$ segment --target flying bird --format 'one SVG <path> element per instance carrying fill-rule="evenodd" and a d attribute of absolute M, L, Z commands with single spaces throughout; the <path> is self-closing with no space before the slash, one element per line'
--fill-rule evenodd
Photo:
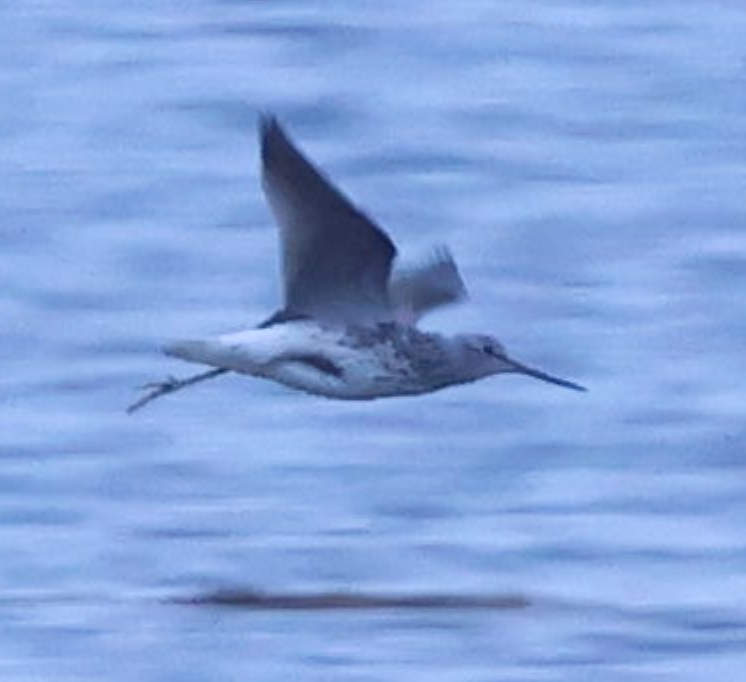
<path fill-rule="evenodd" d="M 488 334 L 461 334 L 449 336 L 420 329 L 417 324 L 423 315 L 438 307 L 456 302 L 466 297 L 466 289 L 450 252 L 442 247 L 431 260 L 414 269 L 395 273 L 392 268 L 397 251 L 391 239 L 373 220 L 362 212 L 299 150 L 274 116 L 263 116 L 259 125 L 263 188 L 279 228 L 284 296 L 282 308 L 256 327 L 211 338 L 175 341 L 164 348 L 165 354 L 212 369 L 183 379 L 172 378 L 144 386 L 149 392 L 127 409 L 130 413 L 161 396 L 230 372 L 268 379 L 305 392 L 334 399 L 359 400 L 423 394 L 502 373 L 518 373 L 581 392 L 586 388 L 513 360 L 499 341 Z"/>

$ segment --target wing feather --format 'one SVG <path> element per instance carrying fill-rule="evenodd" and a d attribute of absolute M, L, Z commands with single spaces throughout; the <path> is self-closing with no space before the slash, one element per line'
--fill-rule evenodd
<path fill-rule="evenodd" d="M 396 249 L 389 237 L 363 213 L 354 206 L 295 146 L 274 117 L 261 118 L 260 128 L 263 187 L 280 229 L 285 300 L 285 308 L 290 314 L 305 315 L 330 322 L 363 323 L 392 319 L 392 312 L 388 295 L 388 282 Z"/>
<path fill-rule="evenodd" d="M 455 303 L 467 297 L 467 291 L 456 264 L 450 252 L 446 247 L 439 248 L 430 260 L 418 267 L 395 274 L 392 278 L 389 289 L 391 302 L 394 308 L 397 320 L 406 323 L 413 323 L 428 312 L 438 307 Z"/>

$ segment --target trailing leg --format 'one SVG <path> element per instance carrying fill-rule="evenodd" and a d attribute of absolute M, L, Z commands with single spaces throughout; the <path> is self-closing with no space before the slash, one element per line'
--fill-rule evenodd
<path fill-rule="evenodd" d="M 230 370 L 222 368 L 219 368 L 181 379 L 170 377 L 164 381 L 146 384 L 142 389 L 150 389 L 148 393 L 127 408 L 127 413 L 131 414 L 137 411 L 153 400 L 195 384 L 221 375 L 229 372 Z"/>

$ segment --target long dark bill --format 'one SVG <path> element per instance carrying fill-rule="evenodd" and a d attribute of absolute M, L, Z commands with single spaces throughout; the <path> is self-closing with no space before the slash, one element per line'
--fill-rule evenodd
<path fill-rule="evenodd" d="M 529 367 L 510 358 L 504 357 L 503 359 L 512 370 L 512 371 L 539 379 L 543 381 L 577 391 L 587 391 L 586 387 L 570 381 L 553 376 L 540 370 Z"/>

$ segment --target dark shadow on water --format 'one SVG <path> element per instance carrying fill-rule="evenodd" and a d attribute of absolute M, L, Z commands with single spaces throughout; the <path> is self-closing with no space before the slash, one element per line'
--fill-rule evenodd
<path fill-rule="evenodd" d="M 260 610 L 367 610 L 390 609 L 446 609 L 495 610 L 522 609 L 530 606 L 530 601 L 523 596 L 507 594 L 468 595 L 448 594 L 370 594 L 346 592 L 296 593 L 270 593 L 251 590 L 226 589 L 208 592 L 190 597 L 174 598 L 172 602 L 180 605 L 237 608 Z"/>

